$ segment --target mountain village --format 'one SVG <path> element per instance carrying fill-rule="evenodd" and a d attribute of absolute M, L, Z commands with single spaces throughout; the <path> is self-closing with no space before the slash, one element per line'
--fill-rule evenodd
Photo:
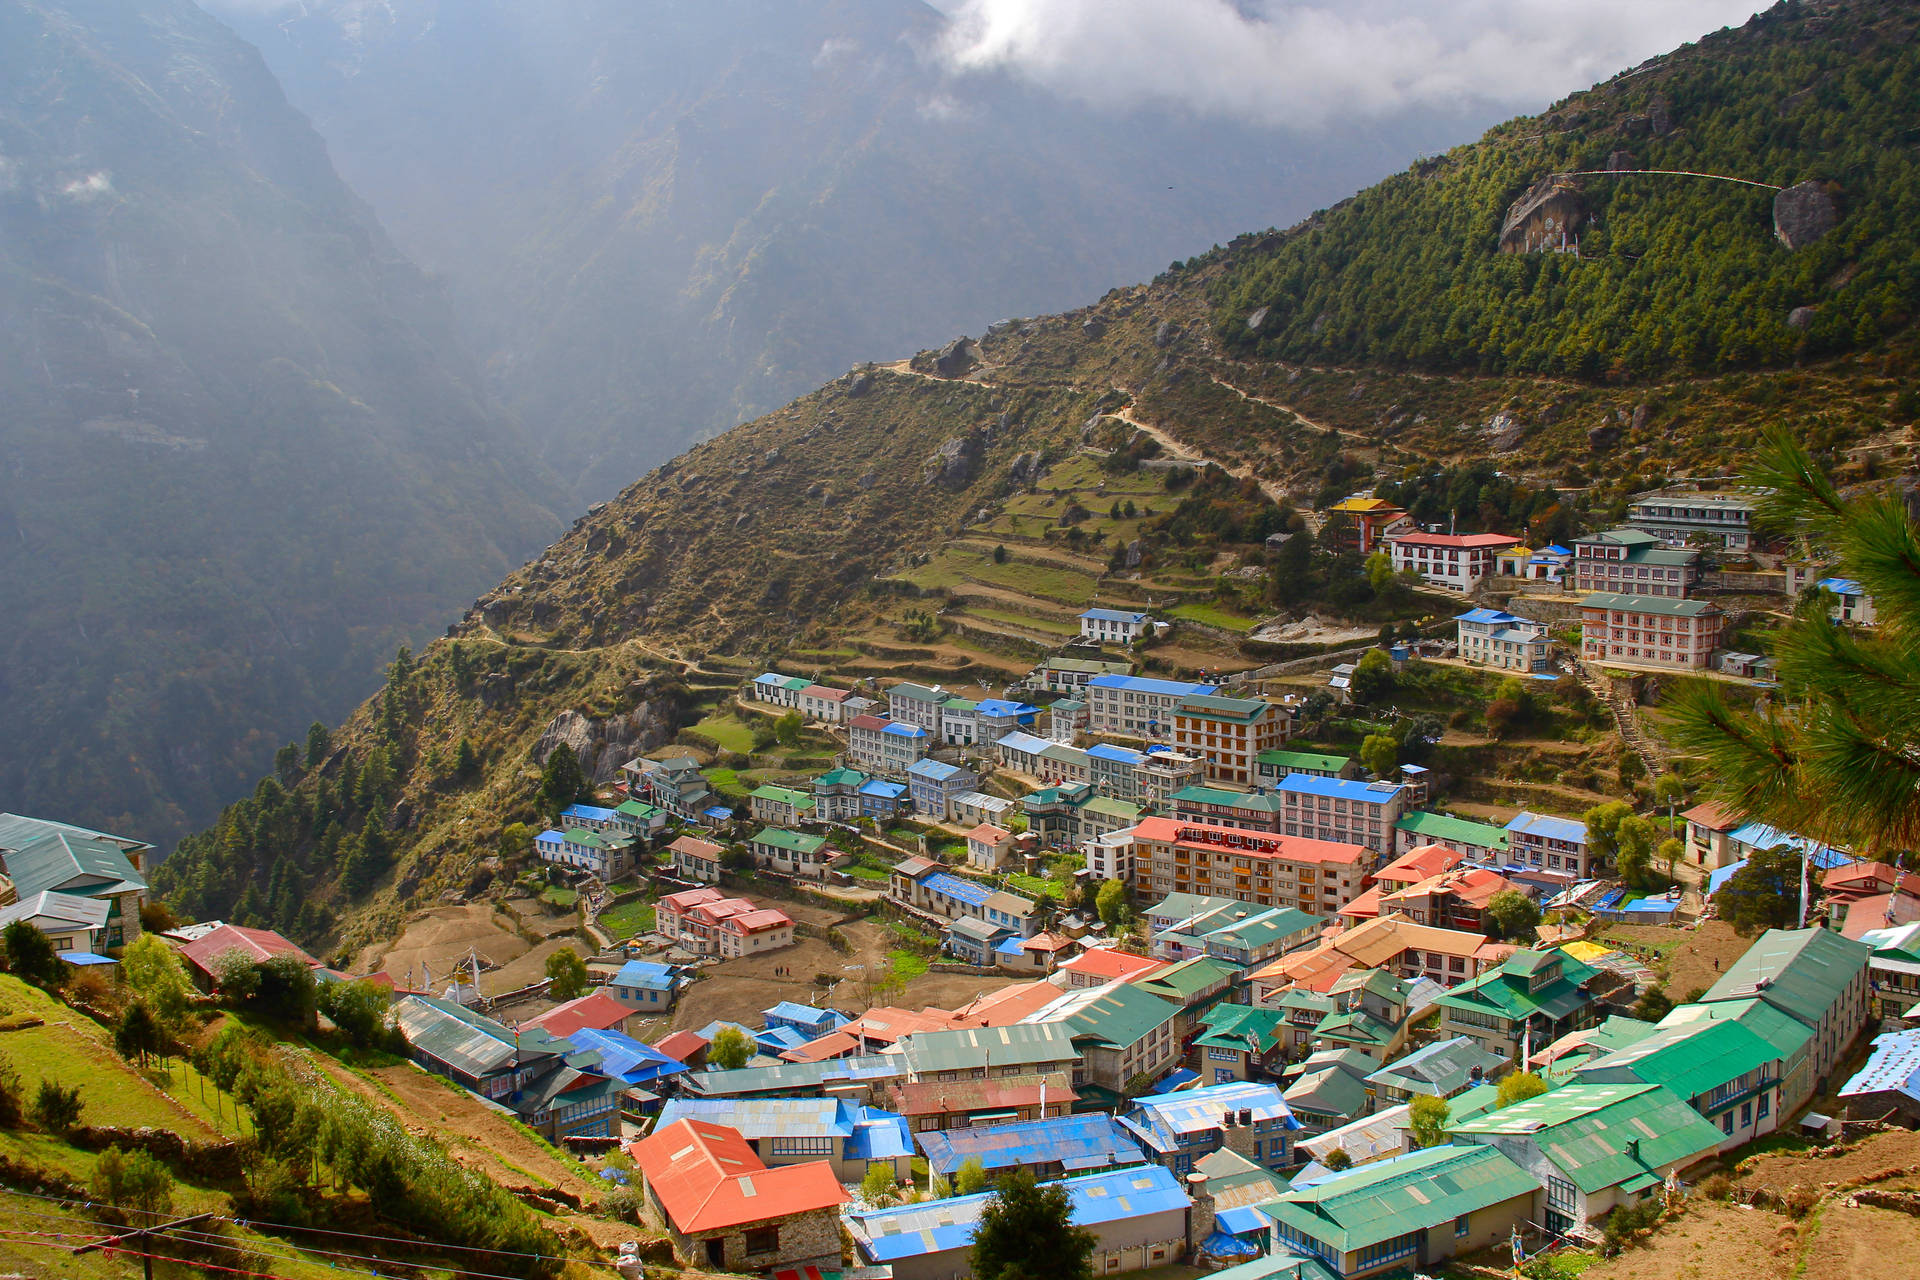
<path fill-rule="evenodd" d="M 1349 1280 L 1599 1242 L 1615 1212 L 1671 1202 L 1757 1142 L 1838 1138 L 1845 1126 L 1920 1122 L 1920 1031 L 1901 1029 L 1920 992 L 1920 895 L 1897 869 L 1699 804 L 1670 816 L 1669 890 L 1639 894 L 1623 882 L 1590 818 L 1524 809 L 1498 821 L 1447 812 L 1445 776 L 1411 762 L 1380 773 L 1310 742 L 1319 721 L 1350 706 L 1373 672 L 1424 662 L 1464 664 L 1541 682 L 1688 670 L 1766 686 L 1766 664 L 1722 648 L 1717 607 L 1702 591 L 1717 551 L 1749 552 L 1751 501 L 1736 494 L 1665 494 L 1634 505 L 1631 525 L 1537 550 L 1500 535 L 1430 533 L 1378 498 L 1338 503 L 1360 545 L 1459 606 L 1453 640 L 1402 641 L 1318 668 L 1313 691 L 1268 692 L 1256 670 L 1196 682 L 1135 674 L 1135 648 L 1165 625 L 1148 611 L 1087 608 L 1076 638 L 999 692 L 761 672 L 737 690 L 740 714 L 797 721 L 839 748 L 817 777 L 754 786 L 684 753 L 633 758 L 608 793 L 570 804 L 531 843 L 552 903 L 578 904 L 595 945 L 583 993 L 557 1000 L 546 978 L 507 991 L 481 958 L 356 978 L 272 931 L 210 920 L 161 932 L 207 999 L 239 968 L 293 958 L 321 985 L 370 981 L 386 993 L 406 1057 L 569 1152 L 640 1188 L 639 1213 L 681 1266 L 747 1274 L 936 1280 L 961 1275 L 995 1175 L 1020 1167 L 1067 1189 L 1074 1223 L 1095 1234 L 1095 1273 L 1215 1274 L 1226 1280 Z M 34 926 L 69 968 L 106 968 L 141 933 L 148 845 L 56 821 L 0 817 L 0 859 L 11 889 L 0 923 Z M 1755 853 L 1783 850 L 1806 868 L 1798 926 L 1722 941 L 1711 982 L 1676 1000 L 1658 971 L 1674 944 L 1712 924 L 1722 890 Z M 899 947 L 840 973 L 798 973 L 781 959 L 855 915 L 883 920 Z M 792 990 L 756 1013 L 685 1022 L 715 980 L 747 964 Z M 1848 626 L 1872 626 L 1872 603 L 1850 582 L 1790 564 Z M 977 994 L 946 1006 L 895 1003 L 925 973 L 975 979 Z M 617 937 L 601 922 L 638 906 L 644 926 Z M 1581 625 L 1571 644 L 1531 612 Z"/>

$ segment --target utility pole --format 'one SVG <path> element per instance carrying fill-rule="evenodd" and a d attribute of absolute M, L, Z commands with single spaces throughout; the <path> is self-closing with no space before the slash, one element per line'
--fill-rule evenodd
<path fill-rule="evenodd" d="M 212 1213 L 204 1213 L 154 1226 L 139 1228 L 74 1248 L 73 1255 L 79 1255 L 97 1251 L 110 1252 L 126 1250 L 130 1244 L 140 1246 L 145 1280 L 153 1280 L 153 1255 L 151 1246 L 155 1235 L 188 1228 L 211 1220 L 219 1216 Z"/>

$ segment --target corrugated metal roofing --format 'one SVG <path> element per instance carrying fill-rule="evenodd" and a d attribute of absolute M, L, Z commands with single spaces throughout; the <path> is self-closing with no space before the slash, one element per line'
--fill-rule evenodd
<path fill-rule="evenodd" d="M 1603 1081 L 1623 1076 L 1665 1086 L 1684 1099 L 1693 1099 L 1783 1056 L 1778 1049 L 1736 1021 L 1704 1021 L 1660 1028 L 1634 1045 L 1581 1065 L 1580 1078 Z"/>
<path fill-rule="evenodd" d="M 1116 689 L 1121 691 L 1151 693 L 1165 696 L 1182 697 L 1200 694 L 1211 694 L 1217 692 L 1219 686 L 1212 684 L 1193 683 L 1134 676 L 1103 675 L 1092 677 L 1088 683 L 1090 688 Z"/>
<path fill-rule="evenodd" d="M 1238 1081 L 1178 1092 L 1170 1095 L 1138 1098 L 1126 1121 L 1129 1129 L 1145 1138 L 1150 1146 L 1163 1151 L 1179 1145 L 1180 1135 L 1219 1128 L 1224 1115 L 1249 1109 L 1255 1122 L 1280 1120 L 1287 1129 L 1299 1128 L 1278 1087 L 1269 1083 Z"/>
<path fill-rule="evenodd" d="M 683 1083 L 686 1088 L 710 1098 L 739 1097 L 750 1094 L 821 1088 L 837 1082 L 866 1081 L 894 1079 L 906 1074 L 906 1064 L 895 1055 L 866 1055 L 813 1062 L 794 1062 L 724 1071 L 707 1071 L 691 1074 Z"/>
<path fill-rule="evenodd" d="M 1069 1167 L 1086 1168 L 1143 1163 L 1146 1158 L 1138 1143 L 1112 1117 L 1104 1113 L 1087 1113 L 1027 1122 L 919 1133 L 915 1137 L 934 1171 L 949 1176 L 969 1158 L 979 1159 L 984 1168 L 991 1169 L 1074 1161 Z"/>
<path fill-rule="evenodd" d="M 1583 846 L 1587 839 L 1585 825 L 1579 821 L 1522 811 L 1505 825 L 1510 834 L 1516 833 L 1563 841 Z"/>
<path fill-rule="evenodd" d="M 1472 1069 L 1477 1066 L 1484 1071 L 1494 1070 L 1505 1060 L 1481 1048 L 1466 1036 L 1457 1036 L 1433 1044 L 1397 1060 L 1368 1077 L 1369 1083 L 1393 1085 L 1413 1093 L 1447 1095 L 1455 1092 L 1471 1078 Z"/>
<path fill-rule="evenodd" d="M 983 906 L 994 891 L 986 885 L 948 873 L 942 872 L 927 877 L 921 883 L 929 892 L 935 892 L 972 906 Z"/>
<path fill-rule="evenodd" d="M 1450 1126 L 1456 1138 L 1489 1143 L 1496 1136 L 1518 1136 L 1529 1141 L 1587 1195 L 1651 1173 L 1658 1177 L 1669 1167 L 1682 1167 L 1716 1152 L 1724 1135 L 1718 1126 L 1703 1119 L 1683 1098 L 1660 1086 L 1637 1084 L 1575 1083 Z"/>
<path fill-rule="evenodd" d="M 1711 987 L 1702 999 L 1708 1003 L 1727 999 L 1758 998 L 1784 1010 L 1809 1027 L 1817 1027 L 1842 998 L 1847 988 L 1860 976 L 1872 954 L 1871 946 L 1842 937 L 1829 929 L 1815 928 L 1800 930 L 1768 930 Z"/>
<path fill-rule="evenodd" d="M 847 1213 L 865 1252 L 878 1264 L 969 1248 L 979 1219 L 992 1194 L 986 1193 L 899 1207 Z M 1045 1184 L 1062 1186 L 1068 1192 L 1073 1225 L 1084 1227 L 1169 1212 L 1184 1212 L 1191 1204 L 1174 1175 L 1157 1165 L 1144 1165 Z"/>
<path fill-rule="evenodd" d="M 1896 1091 L 1920 1101 L 1920 1029 L 1884 1033 L 1874 1038 L 1872 1052 L 1865 1066 L 1839 1090 L 1840 1097 Z"/>
<path fill-rule="evenodd" d="M 1356 1167 L 1336 1174 L 1308 1189 L 1290 1191 L 1262 1208 L 1274 1219 L 1343 1253 L 1426 1228 L 1449 1223 L 1461 1216 L 1535 1192 L 1542 1184 L 1493 1147 L 1440 1146 Z"/>
<path fill-rule="evenodd" d="M 1391 800 L 1402 789 L 1397 785 L 1385 785 L 1357 780 L 1324 777 L 1301 774 L 1289 774 L 1276 785 L 1280 792 L 1345 799 L 1356 803 L 1383 804 Z"/>
<path fill-rule="evenodd" d="M 941 1031 L 918 1032 L 901 1041 L 901 1053 L 914 1077 L 945 1070 L 973 1069 L 989 1065 L 995 1068 L 1076 1060 L 1080 1055 L 1073 1045 L 1072 1028 L 1060 1023 L 1029 1024 L 1021 1023 L 1008 1026 Z"/>
<path fill-rule="evenodd" d="M 859 1109 L 842 1098 L 781 1098 L 735 1099 L 673 1098 L 665 1104 L 655 1128 L 664 1128 L 681 1119 L 691 1119 L 729 1126 L 751 1141 L 777 1137 L 829 1137 L 843 1140 L 852 1134 Z"/>

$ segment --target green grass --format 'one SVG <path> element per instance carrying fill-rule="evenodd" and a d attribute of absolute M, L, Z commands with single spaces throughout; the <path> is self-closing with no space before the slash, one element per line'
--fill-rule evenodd
<path fill-rule="evenodd" d="M 1011 611 L 985 608 L 969 603 L 964 612 L 968 616 L 1062 636 L 1078 634 L 1078 627 L 1063 620 L 1046 618 Z"/>
<path fill-rule="evenodd" d="M 707 772 L 708 783 L 716 790 L 727 787 L 737 787 L 739 783 L 739 776 L 736 770 L 728 768 L 715 768 Z"/>
<path fill-rule="evenodd" d="M 618 941 L 652 931 L 656 923 L 656 910 L 654 904 L 641 900 L 635 900 L 615 907 L 601 913 L 598 919 L 599 925 Z"/>
<path fill-rule="evenodd" d="M 1232 613 L 1216 605 L 1204 603 L 1188 603 L 1176 606 L 1167 612 L 1173 617 L 1240 633 L 1250 632 L 1257 620 Z"/>
<path fill-rule="evenodd" d="M 1017 872 L 1007 874 L 1007 887 L 1025 895 L 1032 897 L 1053 893 L 1055 887 L 1053 882 L 1045 878 Z"/>
<path fill-rule="evenodd" d="M 578 903 L 580 895 L 576 890 L 554 887 L 546 890 L 540 896 L 540 900 L 551 905 L 565 909 L 570 909 Z"/>
<path fill-rule="evenodd" d="M 889 880 L 889 872 L 862 865 L 856 864 L 845 868 L 848 875 L 854 879 L 866 882 L 885 883 Z"/>
<path fill-rule="evenodd" d="M 706 717 L 692 726 L 693 731 L 709 739 L 722 749 L 740 754 L 750 754 L 754 749 L 754 738 L 752 729 L 731 712 L 721 712 Z"/>
<path fill-rule="evenodd" d="M 52 1079 L 67 1086 L 78 1086 L 84 1106 L 82 1122 L 89 1125 L 167 1128 L 197 1140 L 213 1140 L 217 1135 L 212 1125 L 181 1103 L 176 1103 L 110 1048 L 98 1026 L 72 1010 L 64 1010 L 69 1027 L 53 1023 L 9 1032 L 0 1038 L 0 1053 L 19 1072 L 24 1095 L 30 1099 L 43 1080 Z"/>
<path fill-rule="evenodd" d="M 895 949 L 887 953 L 887 958 L 895 974 L 903 981 L 911 981 L 923 975 L 928 971 L 930 963 L 929 958 L 905 949 Z"/>

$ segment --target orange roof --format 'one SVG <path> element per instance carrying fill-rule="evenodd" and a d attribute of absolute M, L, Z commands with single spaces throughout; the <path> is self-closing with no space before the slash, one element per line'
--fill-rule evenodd
<path fill-rule="evenodd" d="M 967 1027 L 1000 1027 L 1014 1024 L 1058 998 L 1061 993 L 1059 988 L 1045 980 L 1011 985 L 980 997 L 954 1012 L 956 1025 Z"/>
<path fill-rule="evenodd" d="M 224 924 L 181 948 L 181 955 L 199 969 L 212 976 L 218 959 L 229 952 L 237 951 L 256 963 L 282 955 L 294 955 L 310 967 L 321 967 L 321 962 L 277 932 L 228 924 Z"/>
<path fill-rule="evenodd" d="M 1074 943 L 1073 939 L 1064 934 L 1043 931 L 1024 941 L 1022 945 L 1024 950 L 1044 952 L 1056 952 L 1071 947 Z"/>
<path fill-rule="evenodd" d="M 1328 939 L 1310 948 L 1281 957 L 1253 974 L 1251 980 L 1259 985 L 1324 992 L 1345 973 L 1356 966 L 1353 958 L 1334 948 L 1333 939 Z"/>
<path fill-rule="evenodd" d="M 1414 847 L 1374 872 L 1371 879 L 1376 882 L 1395 884 L 1411 884 L 1452 869 L 1464 862 L 1464 856 L 1452 849 L 1440 844 L 1426 844 Z"/>
<path fill-rule="evenodd" d="M 1338 916 L 1356 921 L 1377 917 L 1382 911 L 1382 886 L 1376 885 L 1365 890 L 1339 910 Z"/>
<path fill-rule="evenodd" d="M 884 1006 L 870 1009 L 860 1017 L 825 1035 L 781 1054 L 783 1060 L 794 1062 L 816 1062 L 875 1050 L 874 1046 L 891 1045 L 908 1035 L 919 1032 L 955 1029 L 965 1024 L 955 1015 L 932 1007 L 918 1012 L 902 1008 Z"/>
<path fill-rule="evenodd" d="M 1360 845 L 1282 835 L 1166 817 L 1149 817 L 1138 820 L 1134 828 L 1135 842 L 1152 840 L 1210 853 L 1225 852 L 1238 856 L 1275 859 L 1302 863 L 1350 865 L 1363 861 L 1370 856 L 1367 849 Z"/>
<path fill-rule="evenodd" d="M 1681 812 L 1679 816 L 1695 824 L 1717 831 L 1731 831 L 1743 824 L 1741 820 L 1727 810 L 1712 802 L 1704 802 Z"/>
<path fill-rule="evenodd" d="M 738 933 L 752 933 L 792 926 L 793 920 L 783 912 L 773 908 L 759 908 L 731 916 L 722 922 L 723 927 Z"/>
<path fill-rule="evenodd" d="M 1375 497 L 1364 497 L 1354 496 L 1330 506 L 1329 511 L 1350 514 L 1402 514 L 1403 510 L 1389 501 Z"/>
<path fill-rule="evenodd" d="M 1515 886 L 1499 873 L 1483 868 L 1466 868 L 1452 870 L 1380 896 L 1379 902 L 1383 910 L 1390 910 L 1405 903 L 1408 899 L 1451 896 L 1482 910 L 1494 894 Z"/>
<path fill-rule="evenodd" d="M 1449 956 L 1471 957 L 1489 963 L 1503 959 L 1516 949 L 1512 945 L 1492 943 L 1479 934 L 1414 923 L 1403 915 L 1391 914 L 1354 925 L 1308 949 L 1284 956 L 1251 974 L 1251 980 L 1263 986 L 1304 988 L 1323 992 L 1347 967 L 1386 968 L 1408 950 L 1435 952 Z"/>
<path fill-rule="evenodd" d="M 1858 898 L 1849 905 L 1843 927 L 1843 936 L 1858 941 L 1866 932 L 1912 922 L 1920 917 L 1920 899 L 1904 891 L 1897 893 L 1886 893 Z"/>
<path fill-rule="evenodd" d="M 559 1037 L 564 1037 L 579 1029 L 602 1030 L 617 1029 L 635 1012 L 601 989 L 558 1006 L 521 1024 L 521 1030 L 537 1028 Z"/>
<path fill-rule="evenodd" d="M 827 1161 L 814 1161 L 768 1169 L 736 1129 L 685 1118 L 628 1147 L 648 1186 L 680 1233 L 690 1235 L 790 1217 L 814 1211 L 836 1209 L 848 1199 Z"/>
<path fill-rule="evenodd" d="M 658 1051 L 677 1061 L 685 1063 L 708 1047 L 708 1041 L 693 1031 L 683 1030 L 670 1033 L 652 1046 Z"/>
<path fill-rule="evenodd" d="M 1169 967 L 1168 962 L 1126 952 L 1110 947 L 1092 947 L 1057 966 L 1057 971 L 1078 974 L 1107 981 L 1124 980 L 1128 981 L 1149 975 Z"/>
<path fill-rule="evenodd" d="M 1824 872 L 1820 886 L 1830 894 L 1838 892 L 1850 897 L 1882 892 L 1892 887 L 1898 874 L 1894 868 L 1886 864 L 1868 860 L 1832 868 Z M 1920 889 L 1920 882 L 1916 882 L 1916 889 Z"/>
<path fill-rule="evenodd" d="M 989 823 L 982 823 L 966 833 L 966 839 L 990 845 L 996 845 L 1011 837 L 1013 833 Z"/>
<path fill-rule="evenodd" d="M 893 1087 L 893 1110 L 900 1115 L 913 1116 L 949 1114 L 991 1108 L 1019 1107 L 1040 1104 L 1044 1081 L 1045 1102 L 1051 1116 L 1057 1103 L 1062 1115 L 1078 1097 L 1065 1071 L 974 1081 L 897 1083 Z"/>

